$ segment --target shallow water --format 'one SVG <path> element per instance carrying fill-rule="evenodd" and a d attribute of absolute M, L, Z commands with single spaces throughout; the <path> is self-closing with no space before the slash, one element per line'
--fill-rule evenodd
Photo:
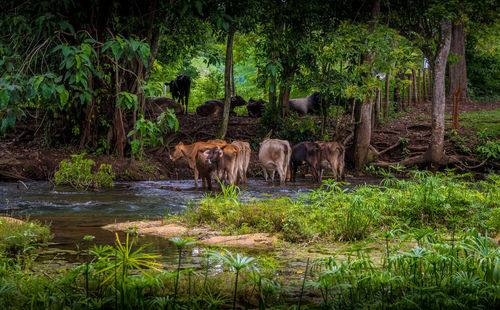
<path fill-rule="evenodd" d="M 25 182 L 27 188 L 21 183 L 10 183 L 0 182 L 0 215 L 6 215 L 39 220 L 43 222 L 51 223 L 51 230 L 54 235 L 52 247 L 74 250 L 77 246 L 84 246 L 82 238 L 86 235 L 92 235 L 96 237 L 93 243 L 100 244 L 114 244 L 115 234 L 100 228 L 107 224 L 129 220 L 156 219 L 161 218 L 169 213 L 180 213 L 190 204 L 200 199 L 211 192 L 199 189 L 194 189 L 194 180 L 173 180 L 169 181 L 116 182 L 114 188 L 95 192 L 80 192 L 67 187 L 53 187 L 50 183 L 33 181 Z M 269 184 L 262 180 L 249 180 L 248 184 L 241 187 L 243 200 L 251 198 L 264 198 L 270 196 L 281 196 L 296 197 L 301 193 L 306 192 L 319 186 L 303 179 L 296 182 L 282 186 Z M 152 243 L 150 251 L 161 253 L 168 260 L 175 258 L 176 249 L 171 242 L 164 238 L 152 237 L 141 237 L 139 243 Z M 350 179 L 351 185 L 366 183 L 374 183 L 379 181 L 372 179 Z M 199 251 L 198 247 L 192 247 L 187 251 L 189 256 L 196 262 Z"/>

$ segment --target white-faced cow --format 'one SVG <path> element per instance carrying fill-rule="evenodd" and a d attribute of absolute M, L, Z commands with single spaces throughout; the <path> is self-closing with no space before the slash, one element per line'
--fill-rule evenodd
<path fill-rule="evenodd" d="M 260 163 L 262 167 L 266 182 L 268 178 L 267 170 L 272 170 L 271 180 L 273 183 L 276 170 L 280 176 L 280 183 L 281 185 L 285 183 L 285 179 L 289 177 L 290 173 L 289 166 L 290 159 L 292 150 L 288 141 L 284 140 L 272 139 L 267 139 L 260 143 L 259 158 Z"/>
<path fill-rule="evenodd" d="M 169 86 L 173 99 L 178 101 L 182 105 L 184 105 L 184 114 L 186 114 L 188 109 L 188 101 L 190 90 L 191 81 L 189 77 L 185 75 L 181 75 L 169 83 L 165 83 L 165 85 Z"/>
<path fill-rule="evenodd" d="M 217 146 L 211 148 L 206 159 L 206 163 L 215 165 L 218 176 L 220 180 L 226 180 L 229 184 L 233 184 L 236 182 L 238 175 L 238 165 L 240 150 L 238 146 L 231 144 L 227 144 L 221 147 Z"/>

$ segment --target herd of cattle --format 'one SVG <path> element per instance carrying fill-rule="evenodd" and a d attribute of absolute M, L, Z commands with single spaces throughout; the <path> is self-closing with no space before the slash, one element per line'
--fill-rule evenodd
<path fill-rule="evenodd" d="M 270 181 L 274 182 L 275 172 L 279 174 L 281 184 L 290 179 L 294 182 L 298 166 L 305 164 L 309 166 L 314 182 L 321 182 L 324 169 L 331 170 L 336 180 L 345 179 L 344 172 L 344 163 L 345 149 L 340 143 L 319 141 L 315 142 L 301 142 L 291 147 L 289 141 L 274 139 L 266 139 L 261 142 L 258 157 L 266 182 L 268 178 L 268 170 L 272 171 Z M 231 184 L 246 183 L 247 179 L 246 174 L 250 161 L 251 150 L 248 142 L 240 141 L 234 141 L 230 143 L 217 139 L 186 145 L 181 142 L 177 144 L 173 153 L 170 157 L 173 161 L 180 159 L 185 159 L 194 171 L 195 186 L 198 187 L 198 178 L 201 177 L 203 187 L 211 190 L 213 177 Z"/>
<path fill-rule="evenodd" d="M 170 88 L 173 99 L 165 97 L 148 98 L 150 102 L 153 102 L 159 105 L 163 105 L 169 108 L 174 109 L 175 113 L 182 113 L 186 114 L 189 106 L 188 101 L 191 84 L 190 78 L 185 75 L 179 75 L 176 79 L 164 84 Z M 300 98 L 290 99 L 289 104 L 290 110 L 303 114 L 307 114 L 320 109 L 320 105 L 321 93 L 315 92 L 308 97 Z M 246 106 L 250 117 L 261 117 L 267 103 L 263 99 L 255 100 L 250 98 L 248 102 L 238 95 L 231 97 L 230 112 L 233 113 L 234 108 L 240 106 Z M 196 114 L 203 116 L 213 116 L 222 115 L 224 108 L 224 99 L 209 99 L 196 108 Z"/>

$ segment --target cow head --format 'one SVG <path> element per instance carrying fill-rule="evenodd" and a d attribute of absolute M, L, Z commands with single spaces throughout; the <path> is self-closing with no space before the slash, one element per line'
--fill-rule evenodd
<path fill-rule="evenodd" d="M 169 156 L 171 160 L 175 161 L 184 156 L 184 150 L 185 146 L 184 146 L 183 142 L 179 142 L 175 147 L 174 153 Z"/>
<path fill-rule="evenodd" d="M 216 162 L 222 157 L 223 153 L 223 152 L 220 147 L 216 146 L 209 150 L 208 156 L 206 158 L 205 162 L 209 164 L 215 163 Z"/>

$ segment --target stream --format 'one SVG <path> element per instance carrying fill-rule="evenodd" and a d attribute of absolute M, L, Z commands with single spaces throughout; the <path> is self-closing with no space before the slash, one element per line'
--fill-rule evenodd
<path fill-rule="evenodd" d="M 193 180 L 169 180 L 167 181 L 116 182 L 114 188 L 98 191 L 76 191 L 69 187 L 54 187 L 49 182 L 33 181 L 25 182 L 26 188 L 21 182 L 15 183 L 0 182 L 0 214 L 17 218 L 38 220 L 44 223 L 50 223 L 51 231 L 54 236 L 47 252 L 55 253 L 64 259 L 70 261 L 78 260 L 74 254 L 60 255 L 61 251 L 68 253 L 80 247 L 85 247 L 83 237 L 87 235 L 95 236 L 93 243 L 114 245 L 115 233 L 100 228 L 107 224 L 130 220 L 159 219 L 170 213 L 181 213 L 189 204 L 194 203 L 210 192 L 194 188 Z M 294 197 L 309 190 L 319 188 L 318 184 L 310 183 L 309 179 L 298 179 L 296 183 L 289 183 L 285 186 L 272 185 L 260 180 L 251 180 L 241 187 L 242 199 L 283 196 Z M 175 246 L 166 238 L 144 236 L 139 238 L 138 244 L 152 243 L 146 251 L 161 254 L 166 263 L 175 263 L 177 252 Z M 200 249 L 197 245 L 187 249 L 185 258 L 186 262 L 195 264 L 199 262 Z M 359 184 L 370 183 L 378 183 L 378 179 L 350 178 L 349 187 Z M 257 253 L 238 249 L 237 251 L 255 254 L 262 253 L 262 250 Z M 54 259 L 48 253 L 43 259 Z"/>

